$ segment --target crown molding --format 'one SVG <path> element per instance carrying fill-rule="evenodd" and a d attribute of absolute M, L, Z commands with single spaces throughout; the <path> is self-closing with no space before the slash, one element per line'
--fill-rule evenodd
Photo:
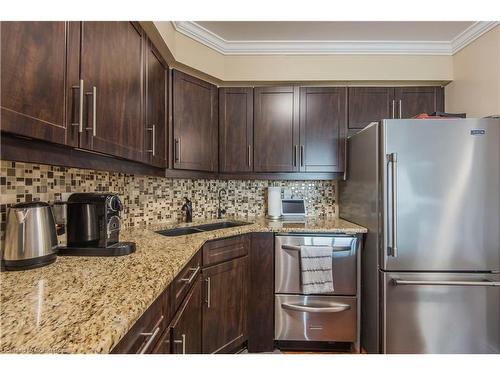
<path fill-rule="evenodd" d="M 176 31 L 191 38 L 224 55 L 275 55 L 292 54 L 296 55 L 347 54 L 380 54 L 403 55 L 452 55 L 500 23 L 498 22 L 476 22 L 451 41 L 251 41 L 228 41 L 193 21 L 173 21 L 172 23 Z"/>
<path fill-rule="evenodd" d="M 452 54 L 455 54 L 481 36 L 495 27 L 500 24 L 500 22 L 496 21 L 479 21 L 481 22 L 476 22 L 454 38 L 451 42 Z"/>

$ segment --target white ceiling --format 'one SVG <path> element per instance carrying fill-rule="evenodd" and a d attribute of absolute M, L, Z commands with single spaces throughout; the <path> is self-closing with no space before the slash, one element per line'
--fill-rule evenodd
<path fill-rule="evenodd" d="M 440 22 L 374 22 L 352 21 L 332 22 L 248 21 L 244 22 L 222 21 L 177 21 L 173 23 L 177 31 L 225 55 L 264 54 L 407 54 L 452 55 L 481 35 L 495 27 L 500 22 L 475 22 L 471 21 L 457 22 L 444 21 Z"/>

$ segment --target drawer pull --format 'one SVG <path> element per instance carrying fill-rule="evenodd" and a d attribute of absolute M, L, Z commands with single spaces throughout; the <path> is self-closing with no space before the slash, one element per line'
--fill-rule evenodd
<path fill-rule="evenodd" d="M 195 268 L 189 268 L 190 271 L 193 271 L 192 275 L 188 278 L 181 278 L 180 281 L 187 282 L 185 283 L 190 284 L 194 279 L 201 267 L 199 266 Z"/>
<path fill-rule="evenodd" d="M 149 339 L 140 351 L 139 354 L 143 354 L 147 351 L 154 341 L 160 330 L 160 329 L 159 325 L 153 332 L 147 333 L 142 333 L 139 335 L 144 336 L 149 336 Z"/>
<path fill-rule="evenodd" d="M 317 313 L 333 313 L 346 311 L 351 309 L 351 306 L 346 304 L 331 304 L 323 306 L 314 306 L 298 305 L 286 303 L 281 303 L 281 307 L 286 310 L 290 310 L 302 312 Z"/>
<path fill-rule="evenodd" d="M 186 354 L 186 336 L 187 335 L 183 334 L 181 336 L 182 339 L 180 340 L 174 340 L 174 344 L 182 344 L 182 354 Z"/>

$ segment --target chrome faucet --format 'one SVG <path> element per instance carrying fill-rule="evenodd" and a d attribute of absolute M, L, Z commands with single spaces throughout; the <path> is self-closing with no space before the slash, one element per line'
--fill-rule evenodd
<path fill-rule="evenodd" d="M 188 223 L 192 222 L 192 203 L 186 196 L 185 198 L 185 202 L 181 208 L 181 210 L 186 212 L 185 222 Z"/>
<path fill-rule="evenodd" d="M 224 192 L 227 196 L 227 192 L 224 188 L 220 188 L 218 192 L 218 206 L 217 215 L 217 219 L 222 219 L 222 214 L 223 216 L 226 212 L 226 209 L 221 209 L 221 193 Z"/>

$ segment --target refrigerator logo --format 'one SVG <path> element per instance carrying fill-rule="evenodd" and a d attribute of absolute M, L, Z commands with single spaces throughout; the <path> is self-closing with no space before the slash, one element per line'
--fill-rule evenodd
<path fill-rule="evenodd" d="M 470 134 L 474 136 L 477 135 L 485 135 L 485 133 L 486 133 L 484 129 L 474 129 L 470 131 Z"/>

